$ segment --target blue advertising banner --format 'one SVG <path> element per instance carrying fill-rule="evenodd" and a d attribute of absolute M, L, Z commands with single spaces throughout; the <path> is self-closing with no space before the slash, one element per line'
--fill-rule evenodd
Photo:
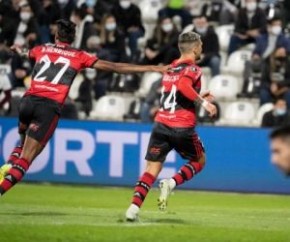
<path fill-rule="evenodd" d="M 29 181 L 74 183 L 122 186 L 133 186 L 145 167 L 144 158 L 152 126 L 135 123 L 126 123 L 83 121 L 70 121 L 62 120 L 52 139 L 31 167 L 25 179 Z M 207 159 L 207 164 L 203 172 L 182 187 L 189 189 L 212 190 L 247 192 L 290 193 L 290 180 L 288 180 L 270 164 L 270 157 L 268 135 L 268 130 L 252 128 L 204 127 L 199 127 L 197 130 L 206 147 Z M 17 119 L 0 118 L 0 164 L 7 158 L 18 140 L 17 127 Z M 175 152 L 171 152 L 168 156 L 162 172 L 159 178 L 170 177 L 177 172 L 179 168 L 184 162 Z"/>

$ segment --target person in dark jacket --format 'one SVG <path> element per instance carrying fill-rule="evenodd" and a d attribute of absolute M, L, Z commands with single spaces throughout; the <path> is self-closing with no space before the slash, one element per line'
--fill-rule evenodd
<path fill-rule="evenodd" d="M 287 110 L 287 105 L 285 100 L 280 98 L 278 99 L 276 99 L 274 107 L 274 109 L 264 114 L 262 121 L 262 127 L 277 127 L 281 126 L 288 125 L 290 124 L 290 116 L 288 111 Z"/>
<path fill-rule="evenodd" d="M 177 44 L 179 33 L 171 18 L 165 17 L 167 18 L 160 19 L 154 32 L 153 38 L 149 39 L 146 46 L 145 51 L 144 64 L 167 64 L 171 63 L 174 59 L 178 58 L 179 53 L 178 49 Z"/>
<path fill-rule="evenodd" d="M 290 52 L 290 41 L 287 37 L 283 32 L 282 21 L 279 17 L 275 17 L 268 22 L 267 32 L 261 35 L 257 40 L 255 49 L 253 52 L 253 61 L 261 61 L 262 83 L 260 93 L 260 99 L 261 105 L 268 102 L 272 102 L 273 96 L 284 95 L 290 109 L 290 93 L 289 86 L 290 78 L 288 68 L 289 64 L 290 64 L 288 59 L 287 61 L 287 57 Z M 281 81 L 277 80 L 273 80 L 278 78 L 275 73 L 281 73 Z M 284 74 L 280 72 L 279 66 L 286 70 Z"/>
<path fill-rule="evenodd" d="M 141 12 L 138 6 L 137 6 L 130 1 L 132 0 L 119 0 L 118 4 L 113 8 L 112 13 L 115 17 L 117 21 L 118 28 L 120 28 L 124 33 L 129 40 L 129 45 L 131 52 L 131 56 L 134 57 L 137 53 L 137 47 L 138 39 L 143 36 L 144 36 L 145 30 L 142 23 L 141 16 Z"/>
<path fill-rule="evenodd" d="M 206 66 L 210 68 L 211 70 L 211 75 L 214 76 L 220 74 L 220 63 L 221 61 L 219 53 L 220 48 L 219 43 L 218 37 L 213 27 L 209 25 L 207 18 L 205 16 L 201 16 L 193 19 L 194 28 L 192 30 L 196 32 L 201 35 L 201 39 L 203 44 L 203 49 L 201 61 L 199 62 L 199 66 L 203 67 Z"/>
<path fill-rule="evenodd" d="M 267 22 L 266 21 L 266 15 L 263 10 L 258 7 L 257 0 L 246 0 L 246 7 L 239 10 L 235 26 L 234 34 L 231 37 L 229 46 L 228 50 L 228 54 L 230 54 L 237 50 L 240 47 L 246 45 L 250 43 L 254 43 L 256 38 L 265 31 Z"/>

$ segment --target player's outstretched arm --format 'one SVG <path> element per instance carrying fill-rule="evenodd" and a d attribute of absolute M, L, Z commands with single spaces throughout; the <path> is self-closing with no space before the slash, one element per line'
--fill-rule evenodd
<path fill-rule="evenodd" d="M 28 58 L 28 54 L 29 54 L 27 49 L 23 49 L 17 45 L 14 45 L 10 47 L 11 50 L 16 53 L 22 57 L 24 57 Z"/>
<path fill-rule="evenodd" d="M 178 89 L 185 97 L 194 102 L 204 107 L 204 109 L 208 112 L 211 117 L 215 116 L 217 114 L 217 110 L 216 106 L 211 103 L 214 97 L 212 95 L 209 91 L 202 93 L 204 94 L 199 95 L 192 86 L 192 81 L 190 78 L 186 77 L 182 77 L 179 82 Z"/>
<path fill-rule="evenodd" d="M 163 66 L 143 65 L 139 65 L 124 63 L 118 63 L 110 62 L 102 60 L 98 60 L 94 65 L 93 68 L 100 70 L 106 71 L 115 72 L 122 74 L 131 73 L 152 72 L 165 72 L 168 70 L 168 66 Z"/>

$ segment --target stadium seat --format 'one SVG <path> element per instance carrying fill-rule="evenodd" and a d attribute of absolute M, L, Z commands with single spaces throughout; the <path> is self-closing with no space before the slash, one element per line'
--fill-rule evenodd
<path fill-rule="evenodd" d="M 256 115 L 256 111 L 254 106 L 251 102 L 245 101 L 237 101 L 228 105 L 225 111 L 225 113 L 224 118 L 222 123 L 225 125 L 250 126 L 252 126 L 253 121 Z"/>
<path fill-rule="evenodd" d="M 158 18 L 158 14 L 159 10 L 163 7 L 162 1 L 160 0 L 142 0 L 141 2 L 140 0 L 139 6 L 141 11 L 143 24 L 146 31 L 145 34 L 145 39 L 151 38 L 157 22 Z"/>
<path fill-rule="evenodd" d="M 113 95 L 108 95 L 101 97 L 98 101 L 95 108 L 94 109 L 91 113 L 89 117 L 102 120 L 111 120 L 122 121 L 123 119 L 124 114 L 126 114 L 128 110 L 127 104 L 125 98 L 121 96 Z"/>
<path fill-rule="evenodd" d="M 274 106 L 273 103 L 267 103 L 263 105 L 259 108 L 259 109 L 257 113 L 256 117 L 254 121 L 254 125 L 259 126 L 261 126 L 263 117 L 265 113 L 269 112 L 269 111 L 273 110 Z"/>
<path fill-rule="evenodd" d="M 148 72 L 144 74 L 141 81 L 140 88 L 136 93 L 137 96 L 143 97 L 147 96 L 148 92 L 149 92 L 152 85 L 155 81 L 157 81 L 162 78 L 162 74 L 161 73 L 153 72 Z"/>
<path fill-rule="evenodd" d="M 74 100 L 75 99 L 79 96 L 79 88 L 84 78 L 83 79 L 83 75 L 79 74 L 78 74 L 75 79 L 70 89 L 69 93 L 69 97 Z"/>
<path fill-rule="evenodd" d="M 222 51 L 227 51 L 229 46 L 230 38 L 234 30 L 234 25 L 221 25 L 223 26 L 219 26 L 215 29 L 219 39 L 220 47 Z"/>
<path fill-rule="evenodd" d="M 247 50 L 238 50 L 234 52 L 229 56 L 226 66 L 223 68 L 222 72 L 225 73 L 230 73 L 239 77 L 241 77 L 245 67 L 245 62 L 251 59 L 252 53 L 251 51 Z"/>
<path fill-rule="evenodd" d="M 230 100 L 235 99 L 240 90 L 238 80 L 234 76 L 226 75 L 218 75 L 216 76 L 210 80 L 209 85 L 209 89 L 217 99 L 223 99 L 227 100 L 232 99 Z"/>

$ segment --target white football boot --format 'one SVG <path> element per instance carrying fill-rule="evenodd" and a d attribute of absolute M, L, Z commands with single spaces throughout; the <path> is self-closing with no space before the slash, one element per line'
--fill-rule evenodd
<path fill-rule="evenodd" d="M 165 211 L 167 209 L 168 201 L 170 195 L 175 186 L 175 181 L 172 179 L 164 179 L 159 182 L 160 194 L 158 201 L 158 206 L 161 211 Z"/>
<path fill-rule="evenodd" d="M 10 164 L 4 164 L 0 169 L 0 183 L 2 183 L 2 182 L 10 169 L 11 169 L 12 165 Z"/>
<path fill-rule="evenodd" d="M 134 222 L 139 221 L 139 212 L 140 208 L 136 205 L 135 204 L 131 204 L 127 210 L 126 213 L 126 221 L 130 222 Z"/>

